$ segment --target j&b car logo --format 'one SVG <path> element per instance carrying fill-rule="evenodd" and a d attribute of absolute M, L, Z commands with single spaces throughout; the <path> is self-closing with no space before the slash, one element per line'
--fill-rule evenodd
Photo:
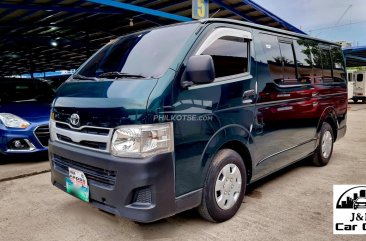
<path fill-rule="evenodd" d="M 80 118 L 78 114 L 75 113 L 70 116 L 70 121 L 71 125 L 76 126 L 78 126 L 80 123 Z"/>
<path fill-rule="evenodd" d="M 366 185 L 333 185 L 333 234 L 366 234 Z"/>

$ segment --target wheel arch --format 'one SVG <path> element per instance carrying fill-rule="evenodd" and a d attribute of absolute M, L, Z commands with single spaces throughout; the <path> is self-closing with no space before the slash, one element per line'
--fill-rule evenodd
<path fill-rule="evenodd" d="M 224 127 L 218 130 L 211 138 L 207 144 L 205 148 L 201 157 L 201 165 L 204 165 L 202 176 L 202 186 L 207 176 L 208 169 L 215 155 L 222 149 L 226 148 L 231 149 L 237 152 L 242 158 L 247 171 L 247 179 L 249 184 L 250 179 L 252 176 L 252 157 L 250 147 L 253 142 L 252 137 L 247 129 L 239 125 L 233 124 Z"/>
<path fill-rule="evenodd" d="M 251 155 L 246 145 L 239 141 L 235 140 L 231 141 L 230 141 L 224 144 L 219 150 L 227 148 L 235 151 L 240 155 L 243 160 L 246 169 L 247 175 L 247 183 L 249 183 L 251 179 L 252 175 L 252 160 Z"/>
<path fill-rule="evenodd" d="M 324 122 L 327 122 L 331 127 L 333 131 L 334 139 L 335 142 L 337 138 L 338 127 L 338 123 L 337 118 L 336 111 L 334 107 L 327 107 L 323 112 L 320 118 L 317 128 L 317 136 L 319 135 L 321 128 Z"/>

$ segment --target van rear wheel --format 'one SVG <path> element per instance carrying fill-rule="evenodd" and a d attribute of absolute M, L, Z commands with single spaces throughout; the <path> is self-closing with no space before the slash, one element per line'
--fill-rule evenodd
<path fill-rule="evenodd" d="M 319 144 L 312 157 L 312 163 L 316 166 L 324 166 L 328 164 L 332 154 L 333 149 L 334 137 L 333 129 L 331 127 L 328 122 L 324 122 L 320 131 L 320 137 Z"/>
<path fill-rule="evenodd" d="M 240 155 L 236 152 L 230 149 L 221 149 L 215 156 L 209 168 L 203 189 L 203 195 L 201 204 L 198 208 L 200 215 L 205 219 L 212 222 L 223 222 L 233 217 L 240 207 L 245 193 L 247 182 L 246 168 Z"/>

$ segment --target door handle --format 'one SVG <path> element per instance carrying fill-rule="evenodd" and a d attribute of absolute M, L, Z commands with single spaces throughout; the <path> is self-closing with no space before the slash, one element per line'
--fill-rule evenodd
<path fill-rule="evenodd" d="M 253 100 L 256 95 L 256 91 L 251 89 L 252 90 L 248 90 L 243 93 L 242 100 L 243 98 L 242 103 L 245 104 L 249 104 L 253 103 Z"/>

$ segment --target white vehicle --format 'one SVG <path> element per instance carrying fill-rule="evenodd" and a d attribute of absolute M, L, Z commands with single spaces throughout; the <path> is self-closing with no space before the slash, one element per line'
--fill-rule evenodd
<path fill-rule="evenodd" d="M 348 99 L 352 99 L 353 95 L 354 83 L 354 74 L 353 76 L 354 71 L 347 70 L 348 78 Z"/>
<path fill-rule="evenodd" d="M 356 103 L 360 100 L 364 103 L 366 103 L 366 71 L 358 71 L 353 73 L 353 93 L 352 100 Z"/>

